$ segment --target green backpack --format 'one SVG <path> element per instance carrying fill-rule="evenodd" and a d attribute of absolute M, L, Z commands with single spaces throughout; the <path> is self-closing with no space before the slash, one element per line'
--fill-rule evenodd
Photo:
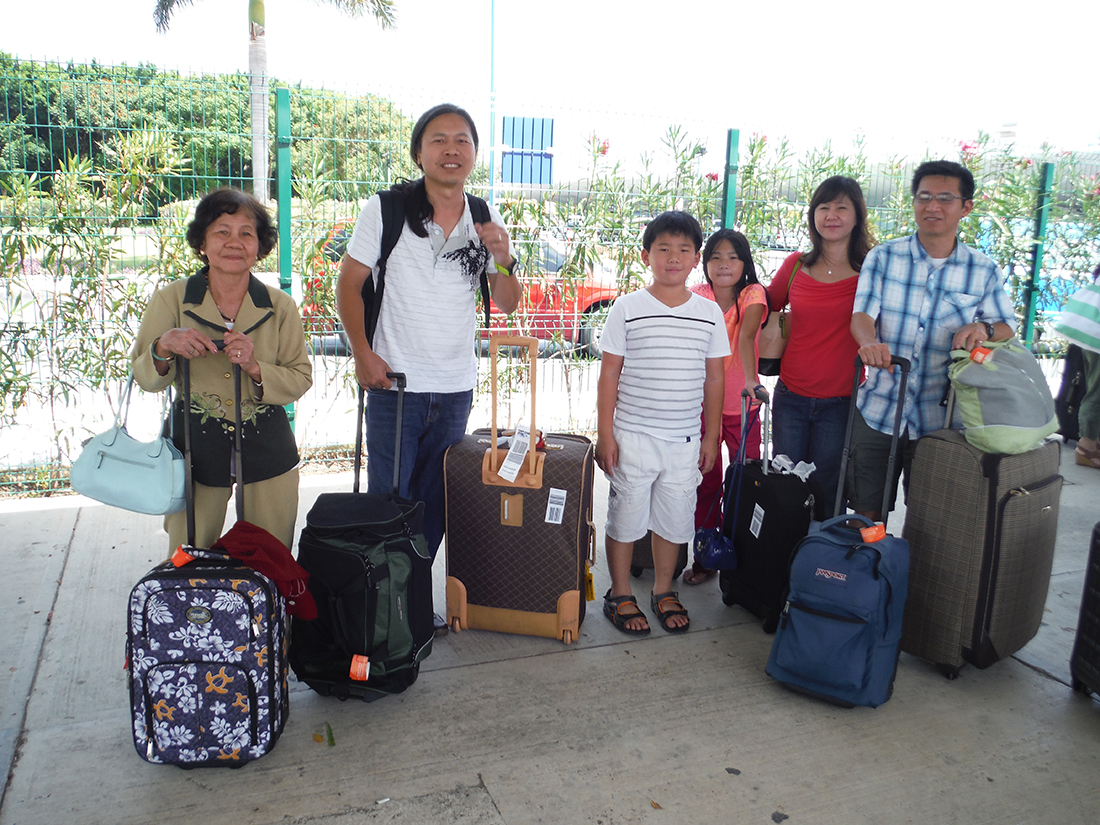
<path fill-rule="evenodd" d="M 971 352 L 953 349 L 949 375 L 954 402 L 947 407 L 951 429 L 962 429 L 968 442 L 984 452 L 1004 454 L 1017 454 L 1029 451 L 1058 429 L 1054 401 L 1045 376 L 1033 354 L 1016 337 L 1002 341 L 982 343 Z"/>

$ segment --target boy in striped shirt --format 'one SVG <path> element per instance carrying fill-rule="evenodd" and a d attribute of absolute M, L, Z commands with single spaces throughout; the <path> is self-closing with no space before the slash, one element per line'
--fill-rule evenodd
<path fill-rule="evenodd" d="M 720 307 L 687 289 L 687 279 L 700 260 L 702 233 L 698 221 L 683 211 L 668 211 L 654 218 L 644 231 L 642 259 L 653 275 L 648 288 L 618 298 L 611 309 L 601 339 L 602 358 L 597 397 L 598 429 L 596 460 L 610 482 L 605 544 L 612 585 L 604 599 L 604 612 L 618 629 L 633 636 L 650 633 L 648 621 L 630 590 L 630 567 L 634 542 L 653 532 L 654 584 L 650 602 L 659 623 L 667 632 L 686 632 L 690 621 L 672 586 L 679 544 L 691 541 L 694 533 L 695 492 L 701 477 L 717 459 L 724 386 L 724 359 L 731 351 Z M 700 435 L 700 409 L 706 417 L 705 437 Z"/>

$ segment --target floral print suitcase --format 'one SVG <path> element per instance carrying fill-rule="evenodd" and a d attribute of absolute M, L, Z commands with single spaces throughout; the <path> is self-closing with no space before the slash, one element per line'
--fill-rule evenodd
<path fill-rule="evenodd" d="M 289 712 L 287 647 L 284 599 L 271 579 L 233 560 L 203 557 L 177 567 L 170 561 L 153 568 L 132 590 L 129 601 L 127 650 L 134 744 L 140 756 L 150 762 L 186 766 L 238 766 L 264 755 L 277 741 Z"/>
<path fill-rule="evenodd" d="M 178 548 L 171 559 L 155 567 L 138 582 L 130 593 L 127 623 L 127 663 L 134 744 L 139 755 L 147 761 L 184 767 L 213 766 L 238 767 L 265 754 L 275 746 L 289 713 L 289 669 L 285 598 L 271 579 L 219 550 L 196 548 L 191 466 L 190 407 L 184 404 L 186 497 L 188 545 Z M 241 467 L 241 370 L 234 364 L 234 394 L 237 413 L 235 448 L 236 467 Z M 188 360 L 182 359 L 183 397 L 191 397 Z M 236 486 L 237 521 L 243 520 L 244 506 L 241 485 Z"/>

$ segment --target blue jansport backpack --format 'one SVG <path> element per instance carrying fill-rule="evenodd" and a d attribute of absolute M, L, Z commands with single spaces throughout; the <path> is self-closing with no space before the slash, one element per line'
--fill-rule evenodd
<path fill-rule="evenodd" d="M 823 522 L 811 522 L 809 534 L 796 545 L 791 556 L 788 593 L 765 672 L 791 688 L 847 707 L 862 706 L 877 707 L 890 699 L 897 665 L 906 597 L 908 592 L 909 544 L 905 539 L 888 535 L 883 527 L 862 516 L 844 513 L 844 479 L 849 459 L 862 362 L 857 354 L 854 379 L 834 517 Z M 893 479 L 911 361 L 893 355 L 892 364 L 899 367 L 896 407 L 885 479 Z M 881 510 L 884 520 L 889 511 L 891 484 L 885 485 Z M 848 525 L 854 523 L 867 525 L 863 530 Z"/>
<path fill-rule="evenodd" d="M 873 527 L 871 520 L 850 513 L 811 525 L 811 533 L 796 546 L 791 561 L 790 588 L 765 672 L 791 688 L 846 706 L 878 706 L 890 699 L 896 668 L 908 584 L 909 546 L 904 539 L 887 535 L 875 541 L 865 541 L 860 530 L 845 525 L 856 520 Z"/>

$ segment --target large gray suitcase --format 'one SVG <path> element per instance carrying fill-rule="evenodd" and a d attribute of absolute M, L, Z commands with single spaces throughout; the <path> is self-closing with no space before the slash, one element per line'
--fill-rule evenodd
<path fill-rule="evenodd" d="M 1027 453 L 1015 455 L 986 454 L 969 444 L 960 432 L 946 429 L 929 434 L 918 442 L 912 466 L 903 536 L 911 548 L 909 583 L 901 650 L 936 664 L 951 679 L 967 662 L 983 669 L 1020 649 L 1035 635 L 1041 622 L 1051 574 L 1062 478 L 1059 473 L 1059 443 L 1052 440 Z"/>

